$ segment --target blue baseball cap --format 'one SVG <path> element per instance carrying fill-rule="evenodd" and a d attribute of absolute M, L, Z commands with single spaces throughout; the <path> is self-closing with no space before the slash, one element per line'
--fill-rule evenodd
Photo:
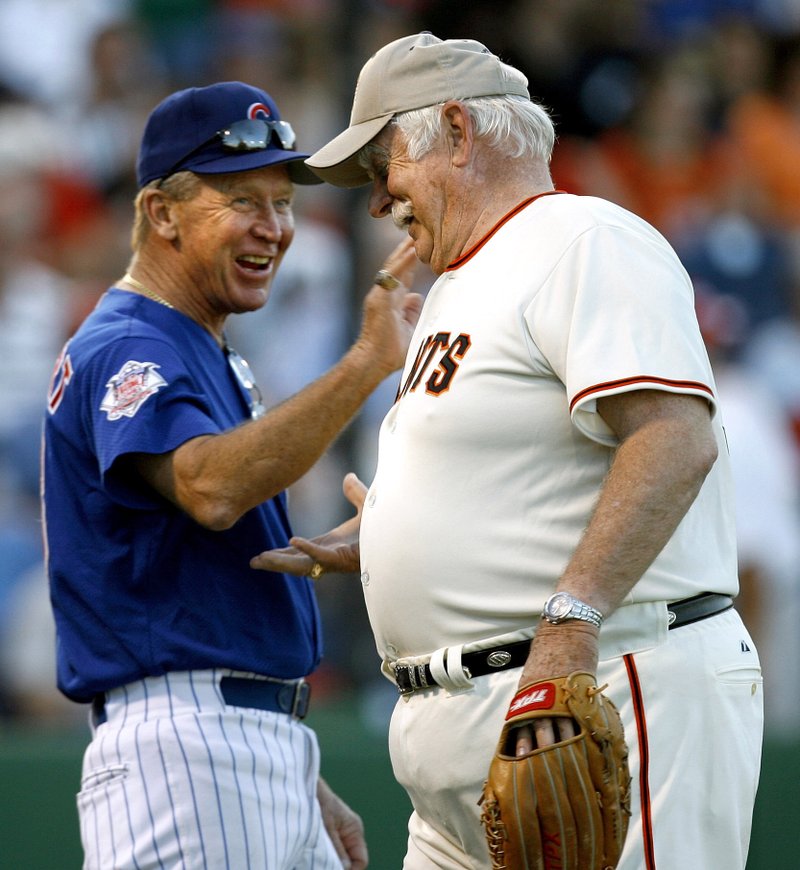
<path fill-rule="evenodd" d="M 310 154 L 295 151 L 295 136 L 290 124 L 282 120 L 276 103 L 265 91 L 241 82 L 232 81 L 178 91 L 164 99 L 151 113 L 145 126 L 137 161 L 137 179 L 140 189 L 153 180 L 163 178 L 185 169 L 200 174 L 216 174 L 251 170 L 273 165 L 286 164 L 291 180 L 299 184 L 317 184 L 322 180 L 304 165 L 304 161 Z"/>

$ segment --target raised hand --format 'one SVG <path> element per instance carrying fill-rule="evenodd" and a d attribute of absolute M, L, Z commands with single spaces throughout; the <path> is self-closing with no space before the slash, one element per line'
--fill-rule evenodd
<path fill-rule="evenodd" d="M 307 539 L 297 536 L 291 538 L 289 547 L 265 551 L 251 559 L 250 566 L 255 569 L 282 572 L 298 576 L 310 575 L 317 577 L 326 572 L 346 573 L 358 571 L 360 567 L 358 537 L 362 511 L 367 489 L 364 483 L 352 472 L 345 476 L 343 483 L 343 492 L 356 509 L 356 515 L 328 532 L 312 539 Z"/>

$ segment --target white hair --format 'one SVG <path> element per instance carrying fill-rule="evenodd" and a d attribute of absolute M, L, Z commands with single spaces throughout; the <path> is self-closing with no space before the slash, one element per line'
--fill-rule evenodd
<path fill-rule="evenodd" d="M 555 130 L 550 116 L 542 106 L 523 97 L 512 95 L 463 99 L 473 123 L 476 137 L 483 139 L 489 147 L 497 150 L 499 154 L 509 158 L 536 157 L 549 162 L 555 142 Z M 392 122 L 404 133 L 407 153 L 411 160 L 419 160 L 433 148 L 442 131 L 442 104 L 397 114 Z"/>

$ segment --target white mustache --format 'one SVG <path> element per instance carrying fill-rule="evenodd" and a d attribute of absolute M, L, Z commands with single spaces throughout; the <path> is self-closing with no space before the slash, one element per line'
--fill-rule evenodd
<path fill-rule="evenodd" d="M 400 229 L 405 229 L 407 225 L 413 219 L 413 208 L 409 202 L 402 202 L 394 201 L 392 205 L 391 213 L 394 224 Z"/>

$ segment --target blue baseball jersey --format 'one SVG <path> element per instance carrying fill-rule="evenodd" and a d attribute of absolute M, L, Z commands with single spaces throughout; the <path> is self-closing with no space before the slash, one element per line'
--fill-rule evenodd
<path fill-rule="evenodd" d="M 250 569 L 249 558 L 263 550 L 286 546 L 291 533 L 284 492 L 248 512 L 228 531 L 209 531 L 151 489 L 119 459 L 135 453 L 162 454 L 197 436 L 223 433 L 249 419 L 248 399 L 216 341 L 203 327 L 181 313 L 137 294 L 111 288 L 61 352 L 50 387 L 44 431 L 42 496 L 49 579 L 57 632 L 57 674 L 59 690 L 77 702 L 143 677 L 185 670 L 225 667 L 282 678 L 304 677 L 317 666 L 321 653 L 320 618 L 310 580 Z"/>

